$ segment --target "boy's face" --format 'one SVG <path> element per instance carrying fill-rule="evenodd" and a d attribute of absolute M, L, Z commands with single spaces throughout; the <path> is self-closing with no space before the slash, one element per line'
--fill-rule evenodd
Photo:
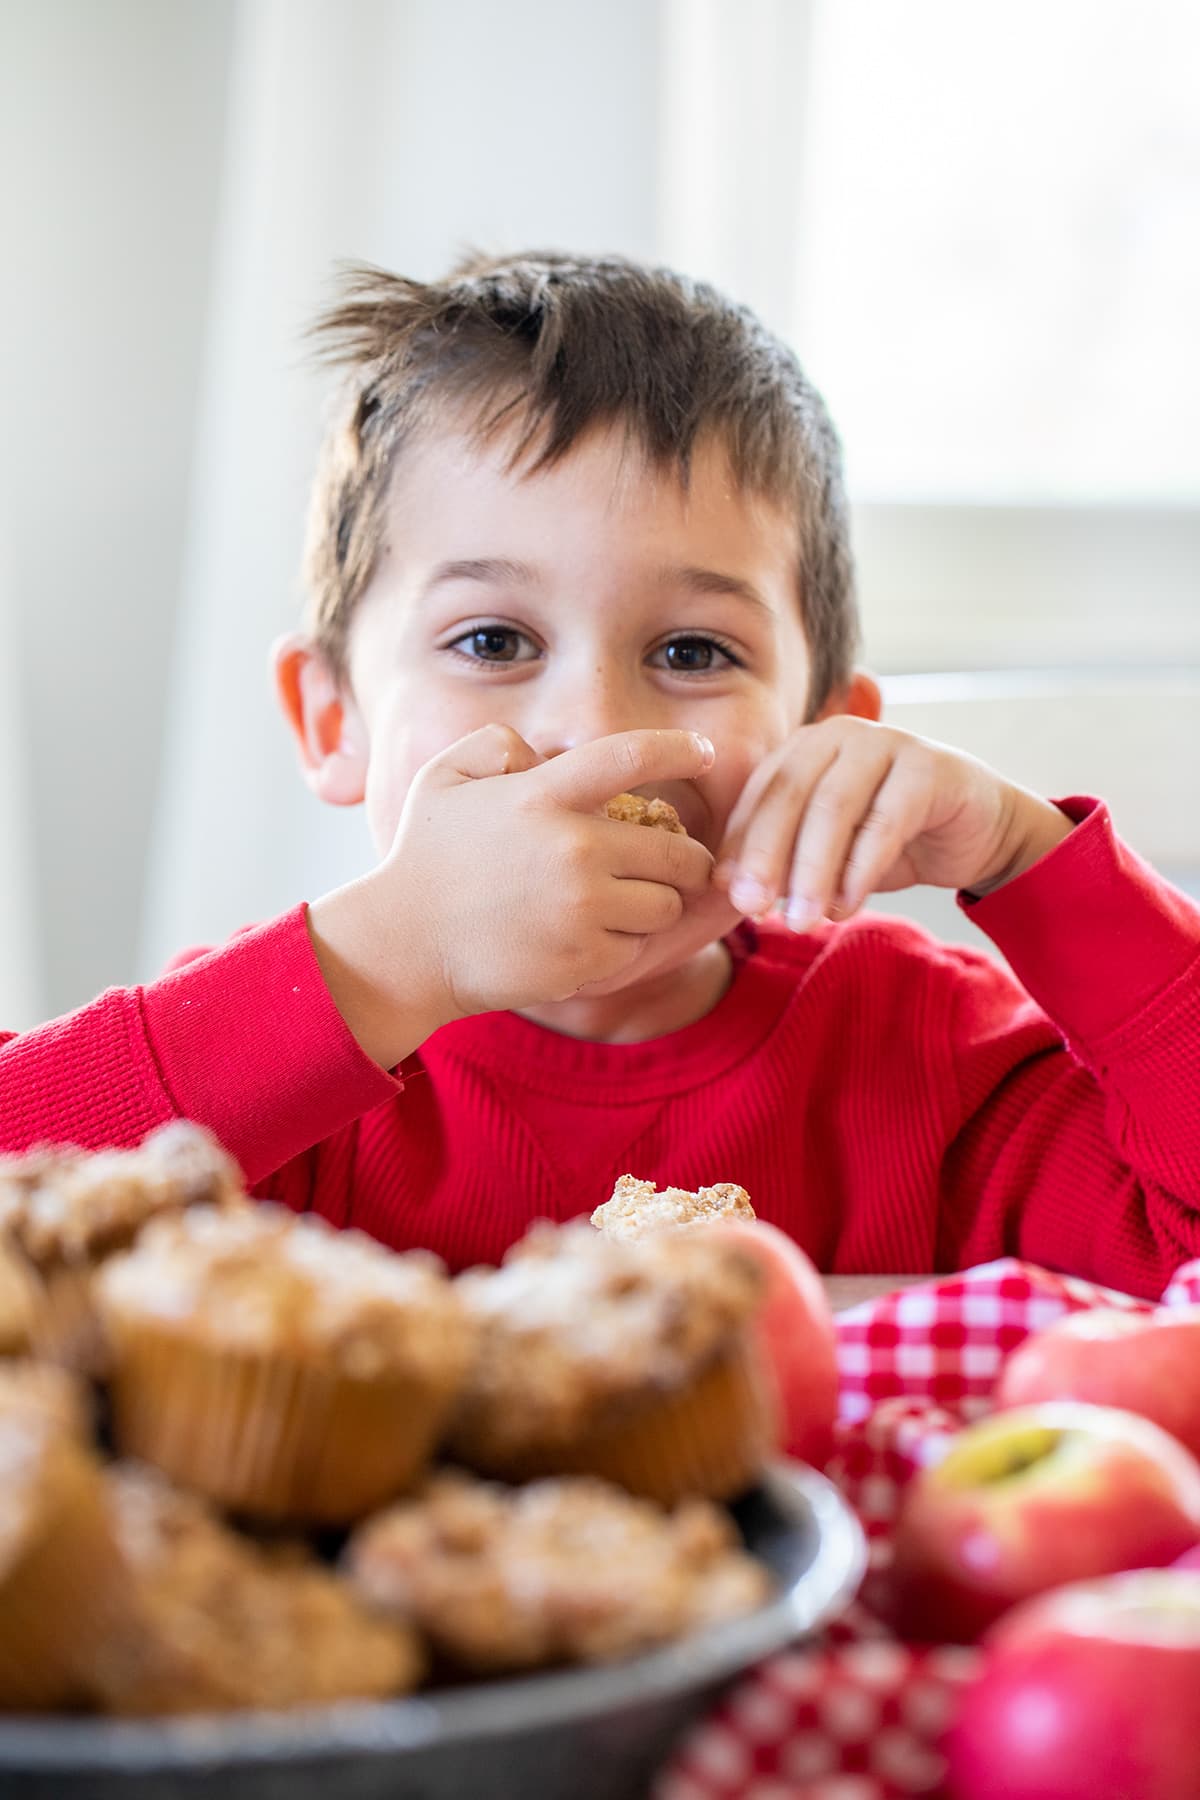
<path fill-rule="evenodd" d="M 699 449 L 687 492 L 673 475 L 651 472 L 618 431 L 594 431 L 555 466 L 535 474 L 505 470 L 506 444 L 481 447 L 453 431 L 424 439 L 403 457 L 392 487 L 384 546 L 350 634 L 347 730 L 361 739 L 365 760 L 363 795 L 379 856 L 390 848 L 409 786 L 421 765 L 455 741 L 490 721 L 508 724 L 544 757 L 628 728 L 682 727 L 710 737 L 717 755 L 707 775 L 655 789 L 675 805 L 690 834 L 716 852 L 735 801 L 754 765 L 803 720 L 809 666 L 795 585 L 796 529 L 778 508 L 735 487 L 718 444 Z"/>

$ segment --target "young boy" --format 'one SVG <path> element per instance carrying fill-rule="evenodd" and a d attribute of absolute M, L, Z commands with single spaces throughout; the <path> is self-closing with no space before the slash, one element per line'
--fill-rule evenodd
<path fill-rule="evenodd" d="M 1084 799 L 1052 804 L 953 750 L 879 725 L 877 688 L 853 667 L 856 628 L 837 439 L 793 357 L 751 317 L 702 287 L 627 263 L 534 256 L 470 264 L 436 287 L 362 270 L 320 331 L 351 373 L 345 407 L 326 444 L 312 512 L 309 629 L 276 647 L 277 684 L 309 784 L 328 803 L 365 805 L 379 864 L 358 881 L 190 960 L 145 989 L 121 990 L 0 1048 L 0 1148 L 17 1152 L 43 1139 L 127 1145 L 178 1114 L 207 1123 L 238 1158 L 254 1191 L 462 1264 L 498 1258 L 534 1217 L 588 1212 L 624 1171 L 686 1187 L 733 1179 L 827 1271 L 934 1271 L 1011 1252 L 1153 1296 L 1179 1262 L 1200 1253 L 1200 914 L 1115 840 L 1103 805 Z M 953 887 L 1025 985 L 981 954 L 941 946 L 904 922 L 858 913 L 868 894 L 921 882 Z M 630 788 L 674 804 L 687 837 L 606 818 L 604 801 Z"/>

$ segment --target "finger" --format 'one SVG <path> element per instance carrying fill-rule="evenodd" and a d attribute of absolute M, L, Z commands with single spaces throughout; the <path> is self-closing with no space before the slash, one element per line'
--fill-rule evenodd
<path fill-rule="evenodd" d="M 711 882 L 713 857 L 701 843 L 681 833 L 673 833 L 633 824 L 606 821 L 602 827 L 606 833 L 605 843 L 616 846 L 609 852 L 609 867 L 612 874 L 623 879 L 665 883 L 681 894 L 695 896 L 707 890 Z"/>
<path fill-rule="evenodd" d="M 616 734 L 580 745 L 545 762 L 538 779 L 552 797 L 573 810 L 594 811 L 617 794 L 651 782 L 695 778 L 712 766 L 715 754 L 711 741 L 699 734 L 683 730 L 656 730 L 643 729 Z"/>
<path fill-rule="evenodd" d="M 734 859 L 736 866 L 728 885 L 731 899 L 741 912 L 756 916 L 766 911 L 785 888 L 797 830 L 813 791 L 838 757 L 838 742 L 827 734 L 807 740 L 793 739 L 787 759 L 779 764 L 756 802 L 737 843 Z"/>
<path fill-rule="evenodd" d="M 668 930 L 680 921 L 684 908 L 683 899 L 674 888 L 657 882 L 614 879 L 605 912 L 607 929 L 630 935 L 652 935 Z"/>
<path fill-rule="evenodd" d="M 482 727 L 451 745 L 425 765 L 431 777 L 449 786 L 466 779 L 480 779 L 532 769 L 542 763 L 543 758 L 511 727 L 496 722 Z"/>
<path fill-rule="evenodd" d="M 894 764 L 878 792 L 851 845 L 841 877 L 837 900 L 839 911 L 845 917 L 858 910 L 872 892 L 879 891 L 889 873 L 901 859 L 907 846 L 920 834 L 928 811 L 928 780 L 923 772 L 900 760 Z"/>
<path fill-rule="evenodd" d="M 842 872 L 856 834 L 867 817 L 891 767 L 891 754 L 865 756 L 841 756 L 831 765 L 811 792 L 797 836 L 788 881 L 787 921 L 795 929 L 804 929 L 826 914 L 840 893 Z"/>

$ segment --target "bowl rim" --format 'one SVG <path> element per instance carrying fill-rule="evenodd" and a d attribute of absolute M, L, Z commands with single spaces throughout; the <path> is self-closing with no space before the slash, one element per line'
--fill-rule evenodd
<path fill-rule="evenodd" d="M 0 1719 L 0 1771 L 44 1772 L 101 1769 L 132 1776 L 153 1771 L 163 1773 L 414 1751 L 577 1723 L 636 1704 L 670 1699 L 724 1680 L 817 1630 L 854 1598 L 866 1566 L 865 1534 L 852 1510 L 832 1482 L 805 1464 L 778 1460 L 767 1469 L 759 1487 L 785 1516 L 807 1512 L 816 1531 L 818 1553 L 790 1584 L 750 1614 L 712 1626 L 657 1650 L 613 1664 L 547 1672 L 386 1700 L 353 1700 L 320 1707 L 133 1720 L 16 1715 Z"/>

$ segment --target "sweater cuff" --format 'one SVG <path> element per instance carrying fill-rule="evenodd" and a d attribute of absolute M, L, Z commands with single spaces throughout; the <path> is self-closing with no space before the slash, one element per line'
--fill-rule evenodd
<path fill-rule="evenodd" d="M 1054 802 L 1076 825 L 1066 838 L 1024 872 L 981 900 L 959 893 L 958 905 L 999 947 L 1029 994 L 1077 1045 L 1093 1044 L 1117 1031 L 1173 985 L 1200 956 L 1200 910 L 1162 878 L 1115 835 L 1107 807 L 1097 799 L 1074 797 Z"/>
<path fill-rule="evenodd" d="M 323 980 L 310 939 L 303 904 L 188 963 L 139 991 L 147 1040 L 177 1114 L 206 1124 L 240 1163 L 249 1186 L 401 1090 L 401 1084 L 367 1056 L 347 1028 Z"/>

